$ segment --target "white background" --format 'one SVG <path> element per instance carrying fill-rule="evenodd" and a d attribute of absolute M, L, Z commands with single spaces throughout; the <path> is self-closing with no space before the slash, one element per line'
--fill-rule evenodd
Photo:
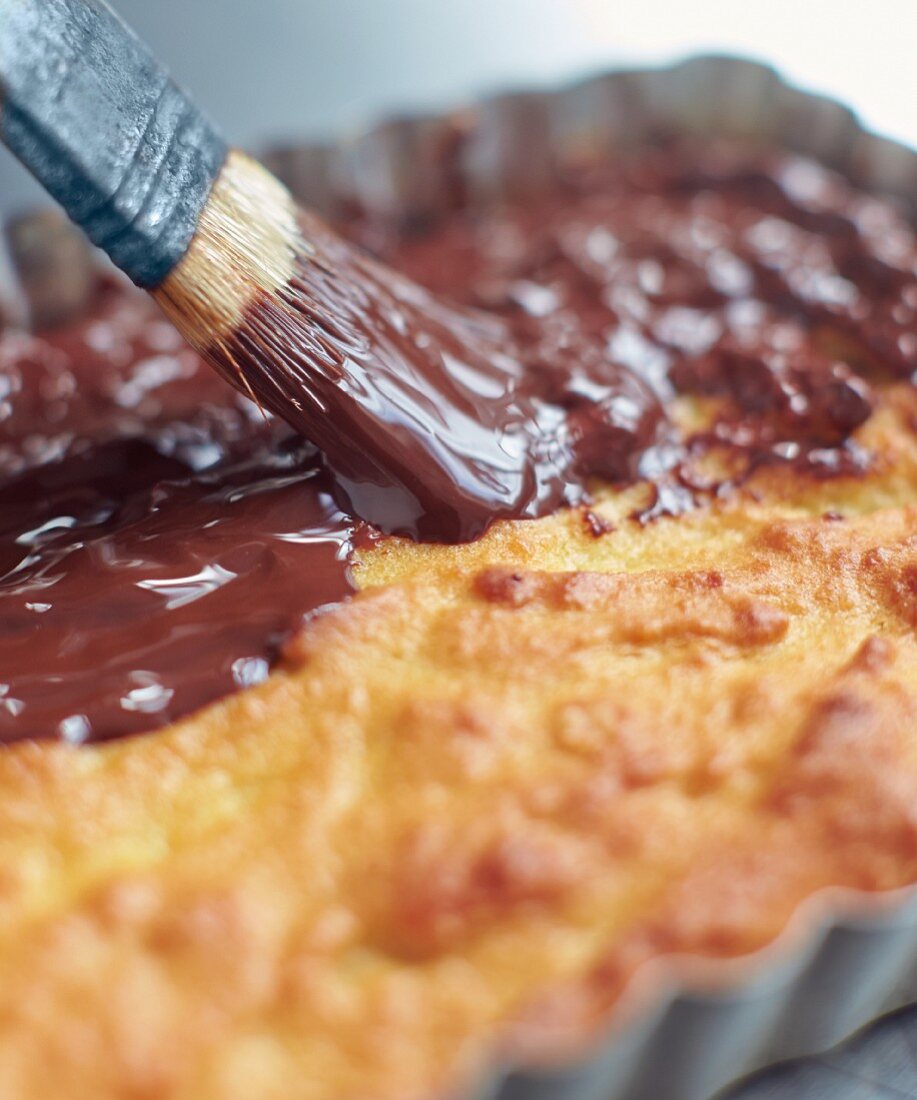
<path fill-rule="evenodd" d="M 917 145 L 917 0 L 533 0 L 114 0 L 115 6 L 148 41 L 236 143 L 258 146 L 267 138 L 315 136 L 339 131 L 392 111 L 442 107 L 502 87 L 555 82 L 619 62 L 661 61 L 701 50 L 727 50 L 769 60 L 802 85 L 832 93 L 855 107 L 872 127 Z M 0 209 L 7 211 L 36 199 L 24 176 L 0 149 Z"/>

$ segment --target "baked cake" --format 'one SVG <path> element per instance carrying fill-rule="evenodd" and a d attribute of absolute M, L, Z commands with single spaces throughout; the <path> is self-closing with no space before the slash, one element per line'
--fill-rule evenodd
<path fill-rule="evenodd" d="M 546 198 L 467 211 L 407 232 L 351 211 L 343 231 L 446 300 L 500 317 L 529 347 L 533 371 L 575 359 L 629 370 L 665 430 L 632 435 L 603 479 L 588 481 L 578 501 L 535 519 L 497 520 L 479 539 L 450 546 L 379 534 L 344 511 L 319 456 L 212 376 L 141 296 L 101 275 L 86 314 L 36 336 L 8 326 L 0 338 L 0 557 L 0 1018 L 0 1092 L 6 1099 L 409 1100 L 452 1094 L 496 1056 L 549 1061 L 589 1048 L 643 962 L 667 954 L 738 957 L 772 941 L 804 899 L 828 886 L 885 892 L 917 879 L 917 245 L 905 214 L 805 158 L 708 144 L 658 147 L 605 170 L 573 173 Z M 565 390 L 566 409 L 596 396 Z"/>

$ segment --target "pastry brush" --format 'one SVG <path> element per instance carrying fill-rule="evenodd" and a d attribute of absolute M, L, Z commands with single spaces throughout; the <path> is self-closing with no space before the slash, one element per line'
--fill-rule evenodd
<path fill-rule="evenodd" d="M 530 408 L 515 405 L 516 369 L 499 351 L 501 334 L 485 321 L 451 309 L 350 245 L 314 216 L 299 209 L 285 187 L 256 160 L 228 146 L 218 130 L 103 0 L 0 0 L 0 137 L 97 245 L 139 286 L 150 292 L 189 343 L 231 382 L 307 436 L 321 449 L 356 513 L 391 530 L 429 537 L 468 538 L 480 532 L 493 516 L 525 507 L 533 492 L 533 474 L 521 448 L 505 441 L 530 415 Z"/>

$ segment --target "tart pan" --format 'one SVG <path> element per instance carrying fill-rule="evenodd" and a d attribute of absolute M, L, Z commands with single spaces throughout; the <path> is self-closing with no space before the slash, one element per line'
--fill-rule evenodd
<path fill-rule="evenodd" d="M 301 200 L 331 217 L 356 205 L 398 231 L 424 228 L 449 209 L 538 193 L 564 165 L 599 163 L 626 149 L 677 135 L 720 136 L 776 145 L 815 158 L 869 192 L 895 197 L 917 221 L 917 152 L 864 130 L 848 107 L 788 85 L 768 66 L 734 57 L 699 57 L 665 68 L 612 71 L 557 90 L 503 94 L 451 115 L 393 120 L 334 144 L 271 148 L 263 157 Z M 463 1088 L 447 1100 L 703 1100 L 750 1072 L 779 1061 L 824 1051 L 886 1012 L 917 1001 L 917 888 L 872 895 L 846 890 L 824 890 L 801 905 L 781 936 L 766 948 L 744 958 L 721 960 L 669 956 L 645 963 L 596 1035 L 569 1045 L 562 1036 L 518 1029 L 498 1045 L 488 1066 L 470 1069 Z M 9 225 L 0 245 L 0 317 L 36 328 L 78 315 L 91 295 L 93 258 L 74 231 L 56 215 L 46 211 Z"/>

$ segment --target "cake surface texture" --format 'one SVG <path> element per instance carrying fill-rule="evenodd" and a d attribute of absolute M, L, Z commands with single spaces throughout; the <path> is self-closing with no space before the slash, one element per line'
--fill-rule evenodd
<path fill-rule="evenodd" d="M 426 1100 L 453 1095 L 495 1057 L 545 1062 L 574 1055 L 603 1033 L 636 972 L 650 959 L 679 954 L 731 959 L 767 946 L 806 899 L 829 886 L 881 893 L 917 881 L 917 249 L 913 228 L 893 203 L 865 195 L 814 162 L 774 153 L 705 146 L 659 150 L 606 174 L 577 176 L 540 205 L 499 205 L 408 234 L 356 217 L 346 230 L 383 259 L 459 306 L 487 311 L 512 326 L 542 372 L 576 354 L 598 387 L 604 357 L 632 371 L 654 434 L 627 430 L 627 407 L 617 408 L 607 477 L 590 480 L 585 498 L 540 518 L 497 522 L 477 541 L 447 546 L 367 533 L 329 501 L 287 529 L 295 478 L 324 478 L 320 463 L 210 376 L 145 301 L 121 286 L 101 286 L 89 316 L 40 336 L 0 333 L 0 380 L 10 380 L 0 432 L 1 497 L 74 463 L 139 444 L 150 480 L 108 545 L 156 546 L 156 518 L 213 496 L 213 470 L 258 470 L 253 523 L 270 522 L 279 543 L 261 557 L 220 561 L 269 607 L 273 585 L 287 606 L 219 657 L 235 670 L 170 712 L 172 666 L 150 648 L 160 679 L 142 682 L 122 729 L 99 708 L 99 745 L 33 724 L 11 681 L 0 700 L 0 930 L 0 1095 L 11 1100 Z M 42 523 L 24 502 L 2 530 L 0 612 L 25 637 L 21 571 L 52 590 L 76 545 L 32 538 L 26 566 L 2 556 Z M 296 586 L 295 532 L 320 520 L 335 587 L 329 602 Z M 25 435 L 22 426 L 49 392 L 69 410 L 80 399 L 83 434 Z M 73 661 L 68 617 L 49 619 L 58 661 Z M 258 448 L 288 447 L 282 471 L 263 472 Z M 138 716 L 137 700 L 155 683 L 166 702 Z M 145 607 L 122 611 L 143 644 Z M 589 393 L 560 393 L 568 411 Z"/>

